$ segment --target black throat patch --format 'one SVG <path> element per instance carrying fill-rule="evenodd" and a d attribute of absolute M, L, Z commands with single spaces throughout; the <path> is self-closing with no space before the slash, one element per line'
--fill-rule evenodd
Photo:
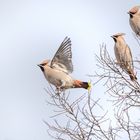
<path fill-rule="evenodd" d="M 41 71 L 44 72 L 44 67 L 40 66 Z"/>

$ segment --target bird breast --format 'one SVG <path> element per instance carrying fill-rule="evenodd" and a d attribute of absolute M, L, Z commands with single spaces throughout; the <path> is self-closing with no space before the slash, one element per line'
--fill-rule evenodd
<path fill-rule="evenodd" d="M 140 15 L 134 15 L 133 18 L 131 18 L 129 19 L 130 25 L 133 31 L 137 34 L 139 34 L 140 30 Z"/>
<path fill-rule="evenodd" d="M 73 84 L 73 80 L 71 76 L 67 74 L 62 71 L 57 70 L 52 68 L 48 66 L 46 67 L 45 68 L 44 74 L 47 80 L 54 85 L 60 86 L 62 84 L 62 80 L 64 82 L 66 86 L 72 86 Z"/>

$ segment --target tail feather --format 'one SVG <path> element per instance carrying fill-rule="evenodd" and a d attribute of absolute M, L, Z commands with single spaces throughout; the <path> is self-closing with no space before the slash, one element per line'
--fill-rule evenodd
<path fill-rule="evenodd" d="M 128 71 L 128 75 L 129 73 L 130 78 L 132 81 L 137 80 L 137 78 L 133 71 Z"/>
<path fill-rule="evenodd" d="M 88 82 L 84 82 L 77 80 L 75 80 L 74 83 L 74 88 L 83 88 L 89 90 L 90 90 L 91 86 L 92 85 Z"/>
<path fill-rule="evenodd" d="M 130 74 L 129 73 L 130 78 L 132 81 L 137 80 L 137 79 L 136 75 Z"/>

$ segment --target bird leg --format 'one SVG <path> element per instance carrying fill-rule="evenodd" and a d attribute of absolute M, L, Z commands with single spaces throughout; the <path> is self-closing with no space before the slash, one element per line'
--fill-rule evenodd
<path fill-rule="evenodd" d="M 58 87 L 56 87 L 56 91 L 58 95 L 61 93 L 61 89 Z"/>
<path fill-rule="evenodd" d="M 64 89 L 65 85 L 65 81 L 61 80 L 61 84 L 62 83 L 60 86 L 56 86 L 56 89 L 58 92 L 59 95 L 65 88 Z"/>

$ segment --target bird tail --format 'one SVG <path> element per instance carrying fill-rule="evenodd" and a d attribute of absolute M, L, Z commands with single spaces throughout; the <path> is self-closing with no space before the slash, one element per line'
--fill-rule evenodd
<path fill-rule="evenodd" d="M 133 71 L 131 70 L 129 70 L 128 73 L 129 75 L 131 80 L 133 81 L 137 80 L 137 78 Z"/>
<path fill-rule="evenodd" d="M 91 83 L 89 82 L 83 82 L 78 80 L 74 80 L 74 88 L 83 88 L 89 90 L 91 89 Z"/>

